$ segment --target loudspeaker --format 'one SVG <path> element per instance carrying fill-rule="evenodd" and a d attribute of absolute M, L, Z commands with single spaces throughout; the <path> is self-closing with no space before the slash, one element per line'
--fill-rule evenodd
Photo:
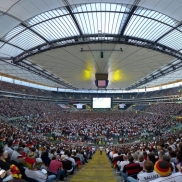
<path fill-rule="evenodd" d="M 104 56 L 102 51 L 100 57 L 103 58 Z"/>

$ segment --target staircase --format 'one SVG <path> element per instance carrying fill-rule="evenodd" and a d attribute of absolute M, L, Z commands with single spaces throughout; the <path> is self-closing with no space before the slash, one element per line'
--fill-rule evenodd
<path fill-rule="evenodd" d="M 116 182 L 116 179 L 113 173 L 113 169 L 111 168 L 110 163 L 104 151 L 102 155 L 99 154 L 101 153 L 97 150 L 95 155 L 93 156 L 92 160 L 89 160 L 89 163 L 88 163 L 76 174 L 70 179 L 70 182 Z"/>

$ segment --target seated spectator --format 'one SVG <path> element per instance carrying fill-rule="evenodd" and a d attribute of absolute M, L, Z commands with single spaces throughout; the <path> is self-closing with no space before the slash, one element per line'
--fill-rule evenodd
<path fill-rule="evenodd" d="M 46 166 L 50 166 L 49 165 L 51 161 L 49 157 L 49 155 L 48 151 L 46 151 L 42 153 L 41 158 L 43 162 Z"/>
<path fill-rule="evenodd" d="M 80 150 L 78 150 L 76 156 L 77 157 L 79 157 L 81 162 L 83 163 L 81 164 L 85 164 L 85 160 L 83 154 L 81 154 Z"/>
<path fill-rule="evenodd" d="M 25 172 L 26 176 L 33 179 L 37 180 L 39 182 L 50 182 L 56 178 L 56 175 L 47 175 L 47 171 L 45 169 L 39 170 L 36 169 L 38 168 L 34 168 L 31 170 L 27 168 L 26 167 Z"/>
<path fill-rule="evenodd" d="M 9 141 L 8 141 L 7 145 L 4 146 L 4 150 L 6 150 L 9 156 L 11 156 L 13 152 L 13 148 L 12 150 L 13 145 L 13 141 L 11 140 Z"/>
<path fill-rule="evenodd" d="M 154 154 L 150 153 L 149 153 L 147 157 L 147 161 L 148 160 L 152 161 L 155 166 L 156 159 Z"/>
<path fill-rule="evenodd" d="M 145 161 L 143 157 L 143 155 L 139 155 L 138 158 L 138 163 L 139 163 L 141 168 L 143 168 L 144 163 Z"/>
<path fill-rule="evenodd" d="M 48 174 L 51 174 L 56 175 L 56 180 L 60 180 L 58 179 L 64 180 L 65 178 L 65 170 L 63 168 L 62 162 L 60 162 L 60 157 L 58 154 L 55 159 L 51 161 L 48 169 Z"/>
<path fill-rule="evenodd" d="M 151 181 L 155 179 L 160 177 L 154 170 L 154 166 L 153 162 L 149 161 L 145 161 L 144 164 L 143 170 L 139 173 L 138 172 L 137 179 L 135 179 L 132 177 L 127 177 L 127 181 L 130 182 L 146 182 Z"/>
<path fill-rule="evenodd" d="M 169 152 L 170 162 L 176 163 L 177 162 L 176 153 L 177 152 L 171 151 Z"/>
<path fill-rule="evenodd" d="M 63 167 L 64 170 L 65 168 L 65 172 L 68 173 L 68 172 L 72 174 L 74 173 L 74 169 L 72 165 L 72 162 L 70 160 L 66 160 L 66 156 L 64 155 L 61 156 L 61 160 Z"/>
<path fill-rule="evenodd" d="M 129 156 L 125 155 L 123 157 L 123 161 L 122 161 L 118 163 L 118 168 L 119 166 L 120 171 L 123 171 L 124 166 L 128 164 L 129 164 L 128 157 Z"/>
<path fill-rule="evenodd" d="M 168 182 L 181 182 L 182 176 L 181 169 L 181 165 L 178 165 L 177 167 L 179 172 L 175 173 L 171 173 L 171 171 L 170 164 L 167 162 L 162 160 L 158 160 L 160 161 L 157 161 L 154 167 L 154 169 L 160 176 L 160 177 L 152 181 L 153 182 L 159 182 L 163 181 Z"/>
<path fill-rule="evenodd" d="M 123 161 L 123 155 L 121 155 L 121 152 L 118 152 L 118 156 L 114 157 L 112 161 L 112 166 L 113 168 L 117 167 L 119 171 L 118 164 L 121 162 L 119 161 Z"/>
<path fill-rule="evenodd" d="M 4 170 L 5 170 L 6 176 L 4 177 L 6 178 L 2 180 L 5 181 L 11 181 L 9 180 L 13 179 L 12 173 L 10 167 L 10 165 L 7 161 L 6 163 L 7 156 L 8 158 L 8 153 L 5 151 L 1 149 L 0 150 L 0 168 Z"/>
<path fill-rule="evenodd" d="M 123 171 L 121 171 L 121 174 L 124 180 L 127 181 L 127 177 L 130 176 L 132 176 L 133 175 L 135 179 L 136 177 L 136 175 L 141 171 L 140 164 L 138 163 L 134 163 L 134 158 L 131 156 L 128 157 L 129 164 L 125 165 L 123 169 Z"/>
<path fill-rule="evenodd" d="M 82 163 L 81 162 L 80 158 L 75 155 L 77 155 L 76 152 L 73 152 L 71 157 L 74 159 L 77 164 L 78 168 L 80 168 Z"/>
<path fill-rule="evenodd" d="M 43 169 L 47 170 L 47 168 L 43 162 L 41 158 L 36 158 L 35 163 L 34 162 L 33 167 L 38 169 L 39 170 Z"/>
<path fill-rule="evenodd" d="M 11 159 L 12 160 L 18 163 L 18 157 L 22 157 L 23 152 L 24 152 L 23 148 L 19 147 L 19 148 L 16 149 L 18 150 L 15 150 L 12 152 Z"/>
<path fill-rule="evenodd" d="M 174 162 L 170 162 L 170 158 L 167 156 L 163 156 L 163 160 L 169 163 L 171 168 L 171 172 L 174 173 L 176 172 L 175 167 L 175 166 Z"/>
<path fill-rule="evenodd" d="M 27 155 L 26 159 L 25 157 L 26 167 L 29 167 L 27 168 L 32 169 L 34 164 L 36 161 L 35 159 L 37 155 L 34 150 L 31 150 Z"/>
<path fill-rule="evenodd" d="M 72 163 L 73 168 L 75 169 L 77 165 L 74 158 L 72 158 L 70 151 L 67 155 L 67 160 L 70 160 Z"/>

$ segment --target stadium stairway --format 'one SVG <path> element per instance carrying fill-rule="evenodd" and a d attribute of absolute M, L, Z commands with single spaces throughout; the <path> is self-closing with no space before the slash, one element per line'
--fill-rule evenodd
<path fill-rule="evenodd" d="M 102 155 L 99 154 L 101 153 L 97 150 L 92 159 L 93 160 L 89 160 L 89 163 L 88 163 L 76 174 L 68 181 L 73 182 L 116 182 L 116 179 L 114 175 L 113 170 L 111 167 L 110 163 L 104 151 Z"/>

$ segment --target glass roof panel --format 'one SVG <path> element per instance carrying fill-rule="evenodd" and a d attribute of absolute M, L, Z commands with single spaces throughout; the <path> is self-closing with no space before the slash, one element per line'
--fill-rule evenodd
<path fill-rule="evenodd" d="M 159 21 L 163 22 L 172 26 L 176 26 L 178 23 L 179 22 L 174 19 L 161 13 L 157 12 L 153 10 L 143 8 L 139 7 L 138 7 L 135 12 L 134 14 L 139 15 L 143 15 L 147 17 L 152 18 Z"/>
<path fill-rule="evenodd" d="M 19 34 L 9 41 L 10 43 L 15 45 L 21 48 L 26 50 L 32 48 L 41 44 L 46 43 L 46 42 L 37 35 L 30 30 L 28 29 Z"/>
<path fill-rule="evenodd" d="M 174 30 L 168 34 L 159 41 L 159 43 L 163 44 L 174 49 L 178 50 L 182 49 L 182 34 L 181 32 L 177 30 Z"/>
<path fill-rule="evenodd" d="M 6 34 L 3 38 L 3 40 L 7 41 L 13 37 L 18 34 L 22 31 L 25 30 L 25 27 L 20 25 L 16 27 Z"/>
<path fill-rule="evenodd" d="M 117 4 L 103 3 L 94 3 L 90 4 L 86 4 L 76 5 L 71 6 L 71 8 L 73 11 L 73 13 L 82 12 L 95 11 L 93 12 L 98 11 L 110 11 L 125 12 L 129 12 L 131 7 L 130 5 Z"/>
<path fill-rule="evenodd" d="M 171 29 L 171 27 L 161 23 L 154 20 L 153 20 L 146 18 L 134 15 L 133 15 L 124 33 L 125 35 L 130 36 L 137 37 L 141 38 L 155 41 L 156 40 L 165 33 Z"/>
<path fill-rule="evenodd" d="M 22 53 L 24 51 L 8 44 L 4 44 L 0 49 L 0 53 L 6 56 L 9 56 L 14 57 Z"/>
<path fill-rule="evenodd" d="M 176 28 L 182 32 L 182 26 L 178 26 L 180 27 Z"/>
<path fill-rule="evenodd" d="M 120 24 L 122 21 L 123 17 L 123 13 L 116 13 L 102 12 L 99 12 L 95 13 L 83 13 L 75 14 L 76 17 L 82 30 L 83 30 L 84 34 L 95 34 L 99 32 L 107 34 L 117 34 L 119 30 Z"/>
<path fill-rule="evenodd" d="M 72 16 L 68 16 L 70 15 L 66 16 L 49 20 L 34 26 L 31 28 L 40 34 L 48 40 L 51 41 L 57 39 L 63 38 L 65 37 L 69 37 L 77 35 L 79 35 L 79 33 L 71 17 Z"/>
<path fill-rule="evenodd" d="M 99 3 L 97 3 L 95 4 L 96 8 L 97 11 L 101 11 L 101 4 Z"/>

